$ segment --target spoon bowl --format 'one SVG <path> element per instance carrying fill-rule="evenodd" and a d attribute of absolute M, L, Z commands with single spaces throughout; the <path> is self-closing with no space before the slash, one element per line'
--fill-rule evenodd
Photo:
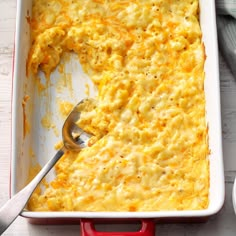
<path fill-rule="evenodd" d="M 81 111 L 82 111 L 84 106 L 88 105 L 89 108 L 89 104 L 94 103 L 94 100 L 90 98 L 86 98 L 86 99 L 81 100 L 72 110 L 66 119 L 63 126 L 62 131 L 62 136 L 64 147 L 69 150 L 75 151 L 79 151 L 87 146 L 88 146 L 88 140 L 93 136 L 82 129 L 79 127 L 77 123 L 80 118 Z"/>

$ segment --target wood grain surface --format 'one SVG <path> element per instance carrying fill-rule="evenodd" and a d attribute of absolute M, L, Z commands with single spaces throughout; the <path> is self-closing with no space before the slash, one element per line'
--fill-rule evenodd
<path fill-rule="evenodd" d="M 233 211 L 232 202 L 232 192 L 233 182 L 236 175 L 236 82 L 224 61 L 220 55 L 221 100 L 222 118 L 223 148 L 225 171 L 226 193 L 225 203 L 223 209 L 215 216 L 211 217 L 207 223 L 201 224 L 157 224 L 156 229 L 156 235 L 161 236 L 198 236 L 202 235 L 211 236 L 230 236 L 236 235 L 236 217 Z M 16 12 L 16 0 L 0 0 L 0 207 L 8 200 L 9 196 L 10 157 L 11 118 L 11 104 L 12 82 L 12 60 L 14 41 L 15 22 Z M 68 235 L 80 235 L 80 229 L 79 225 L 46 225 L 38 226 L 29 224 L 25 218 L 18 217 L 16 221 L 8 228 L 4 235 Z M 123 225 L 116 226 L 112 225 L 103 225 L 99 228 L 106 230 L 111 229 L 116 230 L 123 229 L 127 229 L 127 226 Z"/>

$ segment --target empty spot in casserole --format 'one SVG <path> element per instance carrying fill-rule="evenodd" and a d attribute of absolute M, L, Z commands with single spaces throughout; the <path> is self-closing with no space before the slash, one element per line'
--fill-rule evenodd
<path fill-rule="evenodd" d="M 59 137 L 57 136 L 59 136 L 59 132 L 57 127 L 52 121 L 52 114 L 48 112 L 49 113 L 47 113 L 42 117 L 41 121 L 41 125 L 45 128 L 49 130 L 52 129 L 54 132 L 55 136 Z"/>

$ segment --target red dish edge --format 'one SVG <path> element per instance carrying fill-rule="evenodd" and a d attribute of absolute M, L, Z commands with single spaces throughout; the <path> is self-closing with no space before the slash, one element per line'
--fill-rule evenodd
<path fill-rule="evenodd" d="M 97 231 L 95 228 L 93 220 L 87 219 L 81 219 L 81 224 L 80 222 L 81 228 L 81 236 L 110 236 L 108 235 L 117 236 L 151 236 L 155 235 L 155 225 L 154 221 L 150 220 L 141 220 L 141 228 L 139 231 L 135 232 L 105 232 Z"/>

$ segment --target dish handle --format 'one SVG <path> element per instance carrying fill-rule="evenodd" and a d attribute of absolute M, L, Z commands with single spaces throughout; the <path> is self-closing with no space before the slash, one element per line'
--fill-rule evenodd
<path fill-rule="evenodd" d="M 141 228 L 139 231 L 133 232 L 105 232 L 97 231 L 95 228 L 93 220 L 89 219 L 81 219 L 81 236 L 151 236 L 155 235 L 155 224 L 153 220 L 142 219 L 141 222 Z"/>

